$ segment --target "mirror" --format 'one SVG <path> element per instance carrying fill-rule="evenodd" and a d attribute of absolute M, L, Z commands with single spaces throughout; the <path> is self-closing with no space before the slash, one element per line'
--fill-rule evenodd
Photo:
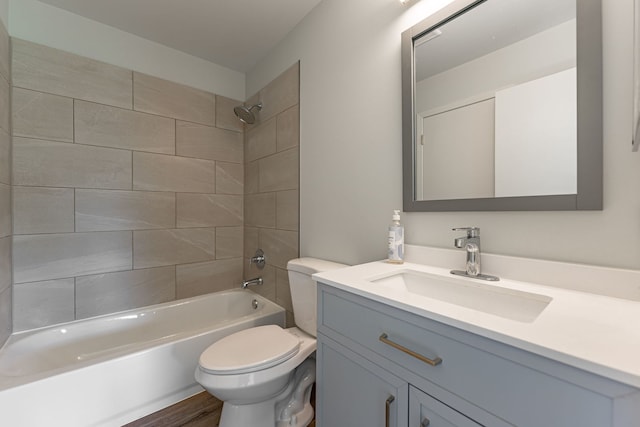
<path fill-rule="evenodd" d="M 448 6 L 402 34 L 403 115 L 403 193 L 405 211 L 556 210 L 602 210 L 602 71 L 601 0 L 455 0 Z"/>

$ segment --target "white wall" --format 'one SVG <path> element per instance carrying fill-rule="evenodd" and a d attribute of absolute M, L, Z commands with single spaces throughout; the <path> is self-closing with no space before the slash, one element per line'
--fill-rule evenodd
<path fill-rule="evenodd" d="M 416 111 L 420 112 L 450 104 L 475 96 L 493 93 L 497 90 L 536 79 L 574 67 L 576 63 L 576 20 L 571 20 L 475 59 L 416 83 Z M 424 54 L 428 54 L 425 48 Z"/>
<path fill-rule="evenodd" d="M 351 263 L 380 259 L 385 256 L 386 230 L 393 208 L 401 207 L 401 118 L 400 33 L 426 15 L 437 4 L 424 0 L 407 9 L 394 0 L 324 0 L 280 45 L 247 76 L 247 93 L 252 94 L 296 60 L 301 59 L 301 254 Z M 505 212 L 413 213 L 403 215 L 408 243 L 451 248 L 455 234 L 452 226 L 481 226 L 484 252 L 640 269 L 640 154 L 630 152 L 630 138 L 632 95 L 632 0 L 603 0 L 604 52 L 604 210 L 592 212 Z"/>
<path fill-rule="evenodd" d="M 8 31 L 11 36 L 41 44 L 176 82 L 238 100 L 245 100 L 245 74 L 232 70 L 117 29 L 34 0 L 0 0 L 0 14 L 2 14 L 2 5 L 11 2 Z"/>

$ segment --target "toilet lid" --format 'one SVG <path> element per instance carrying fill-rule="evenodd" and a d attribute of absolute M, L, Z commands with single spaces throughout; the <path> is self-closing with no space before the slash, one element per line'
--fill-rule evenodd
<path fill-rule="evenodd" d="M 243 330 L 224 337 L 210 346 L 201 354 L 199 364 L 204 371 L 215 374 L 237 374 L 253 372 L 271 367 L 290 359 L 299 351 L 300 342 L 295 336 L 276 325 L 266 325 Z"/>

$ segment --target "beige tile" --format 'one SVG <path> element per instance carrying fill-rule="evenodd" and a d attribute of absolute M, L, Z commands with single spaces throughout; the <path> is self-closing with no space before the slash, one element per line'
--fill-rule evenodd
<path fill-rule="evenodd" d="M 290 190 L 286 191 L 277 192 L 276 201 L 276 229 L 298 231 L 299 227 L 299 194 L 298 190 Z"/>
<path fill-rule="evenodd" d="M 287 270 L 279 269 L 279 267 L 276 271 L 276 303 L 284 308 L 289 312 L 293 312 L 293 308 L 291 296 L 290 289 L 288 274 Z"/>
<path fill-rule="evenodd" d="M 11 245 L 12 239 L 9 235 L 9 237 L 0 238 L 0 293 L 6 289 L 11 287 L 12 280 L 11 269 Z"/>
<path fill-rule="evenodd" d="M 264 105 L 260 115 L 263 122 L 295 105 L 299 103 L 299 63 L 296 63 L 276 78 L 260 91 L 260 97 Z"/>
<path fill-rule="evenodd" d="M 299 146 L 299 108 L 297 104 L 277 116 L 277 151 L 282 151 Z"/>
<path fill-rule="evenodd" d="M 10 102 L 10 85 L 4 78 L 0 78 L 0 128 L 8 132 L 10 131 L 10 113 L 11 109 Z"/>
<path fill-rule="evenodd" d="M 125 108 L 132 108 L 132 72 L 128 70 L 108 64 L 19 39 L 12 38 L 12 77 L 14 86 L 29 89 Z"/>
<path fill-rule="evenodd" d="M 216 259 L 237 258 L 241 258 L 243 255 L 243 229 L 242 225 L 237 227 L 216 227 Z"/>
<path fill-rule="evenodd" d="M 59 187 L 99 188 L 112 189 L 131 189 L 131 155 L 129 151 L 56 142 L 21 138 L 13 138 L 13 185 L 20 185 Z"/>
<path fill-rule="evenodd" d="M 248 226 L 256 227 L 275 228 L 276 224 L 276 193 L 265 193 L 263 194 L 255 194 L 245 196 L 245 209 L 244 213 L 245 223 Z"/>
<path fill-rule="evenodd" d="M 219 260 L 190 264 L 179 265 L 176 267 L 177 285 L 177 298 L 180 299 L 240 287 L 242 280 L 242 258 Z"/>
<path fill-rule="evenodd" d="M 294 327 L 296 326 L 295 322 L 294 313 L 290 311 L 286 311 L 285 314 L 285 328 L 289 328 Z M 311 422 L 313 423 L 308 426 L 311 427 L 316 427 L 315 422 Z"/>
<path fill-rule="evenodd" d="M 177 228 L 202 227 L 227 226 L 241 226 L 243 223 L 243 196 L 237 195 L 196 194 L 180 193 L 177 196 Z"/>
<path fill-rule="evenodd" d="M 116 232 L 80 233 L 13 236 L 14 282 L 18 283 L 65 278 L 84 275 L 127 270 L 132 268 L 132 241 L 131 232 Z"/>
<path fill-rule="evenodd" d="M 27 187 L 13 186 L 13 225 L 15 234 L 62 233 L 74 231 L 74 189 L 65 188 Z"/>
<path fill-rule="evenodd" d="M 259 171 L 259 187 L 261 192 L 297 189 L 299 186 L 299 163 L 298 148 L 294 148 L 273 155 L 260 160 Z"/>
<path fill-rule="evenodd" d="M 133 187 L 136 190 L 215 193 L 215 162 L 212 161 L 156 154 L 133 152 Z"/>
<path fill-rule="evenodd" d="M 10 152 L 11 139 L 8 133 L 2 129 L 0 129 L 0 183 L 10 184 L 11 172 L 10 166 L 11 158 L 11 150 Z"/>
<path fill-rule="evenodd" d="M 75 101 L 74 108 L 75 138 L 76 143 L 167 154 L 175 154 L 175 120 L 139 112 L 82 101 Z"/>
<path fill-rule="evenodd" d="M 275 268 L 268 264 L 261 270 L 259 270 L 254 266 L 249 267 L 245 262 L 244 280 L 247 280 L 258 277 L 263 277 L 263 284 L 261 285 L 250 286 L 249 289 L 257 293 L 274 302 L 276 301 L 276 275 Z"/>
<path fill-rule="evenodd" d="M 123 191 L 107 190 L 85 190 L 77 189 L 75 199 L 75 217 L 76 231 L 93 231 L 134 230 L 168 228 L 175 228 L 175 194 L 166 192 Z"/>
<path fill-rule="evenodd" d="M 74 320 L 74 278 L 18 284 L 14 288 L 14 327 L 16 331 L 20 331 L 47 326 Z"/>
<path fill-rule="evenodd" d="M 13 331 L 12 306 L 12 288 L 10 287 L 0 293 L 0 342 L 5 342 Z"/>
<path fill-rule="evenodd" d="M 12 131 L 14 136 L 54 140 L 66 142 L 74 142 L 73 114 L 73 99 L 25 89 L 14 88 L 12 102 Z"/>
<path fill-rule="evenodd" d="M 189 122 L 176 121 L 176 153 L 181 156 L 223 161 L 234 163 L 243 163 L 244 152 L 243 147 L 243 134 L 236 132 Z"/>
<path fill-rule="evenodd" d="M 244 192 L 244 165 L 232 163 L 216 162 L 216 194 L 233 194 L 242 195 Z"/>
<path fill-rule="evenodd" d="M 259 229 L 254 227 L 244 227 L 244 257 L 247 259 L 255 255 L 256 250 L 260 248 L 259 241 Z"/>
<path fill-rule="evenodd" d="M 12 235 L 12 221 L 11 198 L 11 186 L 3 184 L 0 184 L 0 238 Z"/>
<path fill-rule="evenodd" d="M 288 261 L 299 256 L 299 252 L 298 233 L 293 231 L 276 230 L 264 229 L 260 229 L 260 242 L 264 251 L 268 256 L 269 264 L 286 270 Z"/>
<path fill-rule="evenodd" d="M 200 228 L 198 229 L 183 229 L 134 231 L 134 268 L 139 269 L 160 266 L 197 262 L 215 259 L 215 229 Z"/>
<path fill-rule="evenodd" d="M 80 277 L 76 278 L 76 318 L 80 319 L 171 301 L 175 299 L 176 291 L 174 266 L 137 270 Z"/>
<path fill-rule="evenodd" d="M 134 71 L 134 109 L 136 110 L 187 121 L 215 126 L 215 96 L 211 93 L 140 73 Z"/>
<path fill-rule="evenodd" d="M 234 112 L 234 107 L 244 104 L 242 102 L 218 95 L 216 95 L 216 127 L 239 132 L 243 132 L 243 125 Z"/>
<path fill-rule="evenodd" d="M 248 162 L 276 153 L 277 149 L 276 142 L 276 120 L 272 119 L 263 123 L 258 126 L 253 128 L 246 133 L 246 143 L 245 160 Z"/>
<path fill-rule="evenodd" d="M 260 160 L 259 172 L 260 192 L 271 191 L 293 190 L 299 188 L 300 174 L 300 161 L 298 157 L 298 148 L 293 148 L 273 155 Z"/>
<path fill-rule="evenodd" d="M 257 160 L 252 162 L 245 164 L 244 181 L 245 189 L 244 194 L 254 194 L 259 192 L 259 160 Z"/>
<path fill-rule="evenodd" d="M 0 76 L 4 77 L 4 79 L 10 82 L 11 81 L 10 74 L 10 39 L 9 35 L 5 26 L 0 23 Z"/>

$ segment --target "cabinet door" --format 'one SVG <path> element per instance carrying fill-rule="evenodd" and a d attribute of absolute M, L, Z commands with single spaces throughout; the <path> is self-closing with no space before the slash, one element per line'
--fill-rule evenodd
<path fill-rule="evenodd" d="M 410 385 L 409 390 L 409 427 L 483 427 L 477 423 L 446 405 L 418 389 Z"/>
<path fill-rule="evenodd" d="M 408 415 L 408 386 L 406 382 L 336 343 L 325 340 L 319 336 L 317 359 L 318 364 L 317 391 L 317 427 L 406 427 Z"/>

